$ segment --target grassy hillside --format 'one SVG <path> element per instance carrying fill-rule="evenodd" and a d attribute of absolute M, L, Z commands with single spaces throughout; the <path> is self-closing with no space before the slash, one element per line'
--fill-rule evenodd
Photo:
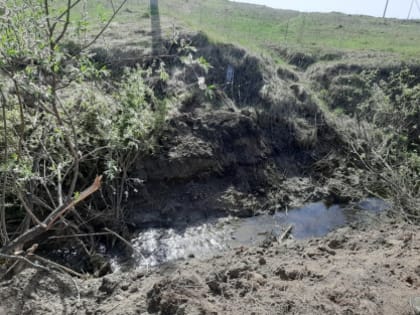
<path fill-rule="evenodd" d="M 163 34 L 170 33 L 173 24 L 182 24 L 190 29 L 204 31 L 215 41 L 237 44 L 255 51 L 268 53 L 279 47 L 315 53 L 328 53 L 334 51 L 371 51 L 391 53 L 407 58 L 420 56 L 420 20 L 414 20 L 408 21 L 404 20 L 376 18 L 367 16 L 348 15 L 340 13 L 304 13 L 296 11 L 274 9 L 263 6 L 232 2 L 225 0 L 160 0 L 158 4 Z M 148 23 L 149 13 L 149 0 L 128 0 L 125 8 L 116 18 L 116 22 Z M 96 25 L 102 20 L 111 15 L 112 9 L 109 3 L 95 0 L 87 2 L 90 25 Z"/>
<path fill-rule="evenodd" d="M 339 13 L 302 13 L 295 11 L 272 9 L 264 6 L 260 6 L 230 2 L 226 0 L 211 0 L 207 1 L 191 0 L 160 0 L 161 13 L 181 19 L 191 27 L 207 32 L 214 38 L 218 40 L 236 43 L 249 47 L 263 49 L 278 45 L 286 45 L 314 50 L 372 50 L 397 53 L 406 57 L 417 56 L 420 52 L 420 21 L 408 21 L 392 19 L 384 19 L 365 16 L 352 16 Z"/>

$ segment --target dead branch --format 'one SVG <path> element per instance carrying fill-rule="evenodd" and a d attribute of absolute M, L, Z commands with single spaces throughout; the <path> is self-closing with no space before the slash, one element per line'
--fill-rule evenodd
<path fill-rule="evenodd" d="M 13 240 L 8 244 L 1 249 L 0 252 L 4 254 L 12 252 L 16 249 L 21 248 L 28 242 L 32 240 L 40 235 L 46 231 L 50 230 L 57 220 L 64 216 L 67 211 L 75 206 L 82 201 L 95 192 L 100 188 L 102 176 L 97 176 L 93 184 L 85 190 L 76 198 L 74 198 L 68 203 L 58 207 L 45 218 L 41 223 L 34 226 Z"/>
<path fill-rule="evenodd" d="M 51 219 L 47 226 L 47 230 L 49 230 L 56 221 L 65 214 L 65 212 L 72 208 L 79 203 L 88 197 L 99 189 L 101 185 L 102 176 L 97 176 L 95 179 L 93 184 L 82 192 L 78 197 L 73 199 L 70 203 L 65 206 L 62 210 L 58 209 L 49 215 L 46 220 L 48 220 L 48 218 L 52 218 Z"/>

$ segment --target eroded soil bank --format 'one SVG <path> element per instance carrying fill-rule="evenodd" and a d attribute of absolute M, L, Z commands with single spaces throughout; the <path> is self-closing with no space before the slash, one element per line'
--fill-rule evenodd
<path fill-rule="evenodd" d="M 420 278 L 420 264 L 417 257 L 420 246 L 420 236 L 416 227 L 387 221 L 381 217 L 382 223 L 372 223 L 368 226 L 346 227 L 331 233 L 323 238 L 316 238 L 304 241 L 288 240 L 281 242 L 265 242 L 259 246 L 249 248 L 241 247 L 209 260 L 203 261 L 195 259 L 168 264 L 157 270 L 142 272 L 115 273 L 100 279 L 82 280 L 59 274 L 27 269 L 13 279 L 0 284 L 0 305 L 4 314 L 210 314 L 386 314 L 414 314 L 409 302 L 410 298 L 419 294 Z"/>

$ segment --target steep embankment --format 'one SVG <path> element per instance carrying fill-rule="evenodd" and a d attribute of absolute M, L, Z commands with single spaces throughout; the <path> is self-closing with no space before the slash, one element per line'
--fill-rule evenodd
<path fill-rule="evenodd" d="M 212 67 L 205 76 L 207 85 L 214 87 L 208 95 L 196 85 L 198 69 L 191 68 L 183 69 L 177 64 L 170 65 L 171 78 L 163 89 L 178 95 L 167 124 L 162 133 L 158 147 L 153 154 L 140 159 L 130 176 L 140 179 L 143 184 L 137 188 L 138 194 L 131 193 L 127 203 L 130 222 L 137 226 L 188 224 L 211 216 L 232 215 L 245 216 L 301 205 L 305 202 L 326 199 L 336 203 L 342 201 L 337 189 L 333 192 L 325 178 L 333 178 L 335 171 L 340 172 L 340 159 L 343 160 L 342 141 L 339 134 L 329 122 L 311 95 L 299 83 L 299 76 L 286 68 L 279 68 L 270 61 L 252 55 L 242 49 L 229 45 L 212 45 L 202 34 L 184 38 L 197 48 L 196 56 L 204 57 Z M 226 69 L 230 67 L 234 68 L 234 79 L 232 83 L 226 82 Z M 321 160 L 325 161 L 322 168 L 317 169 L 312 166 Z M 323 159 L 328 155 L 330 160 Z"/>
<path fill-rule="evenodd" d="M 392 151 L 407 147 L 413 151 L 419 143 L 417 123 L 419 119 L 418 101 L 416 100 L 418 63 L 393 60 L 386 63 L 384 55 L 356 55 L 339 54 L 329 62 L 314 60 L 312 65 L 293 64 L 293 57 L 289 66 L 278 66 L 268 59 L 255 56 L 243 49 L 227 44 L 211 44 L 203 34 L 185 36 L 184 40 L 197 48 L 196 56 L 204 57 L 211 66 L 207 74 L 196 68 L 170 63 L 170 79 L 163 89 L 177 96 L 156 152 L 139 160 L 131 175 L 141 180 L 143 184 L 136 188 L 139 193 L 131 193 L 127 205 L 130 221 L 137 227 L 188 224 L 213 216 L 235 215 L 246 216 L 300 206 L 306 202 L 324 200 L 330 203 L 348 202 L 379 191 L 371 170 L 366 171 L 366 163 L 375 164 L 374 169 L 378 172 L 383 166 L 369 152 L 369 148 L 386 145 L 388 140 L 389 154 L 393 160 L 399 156 Z M 200 75 L 205 76 L 206 83 L 213 88 L 209 91 L 202 91 L 195 82 Z M 226 71 L 230 67 L 235 70 L 233 83 L 227 82 Z M 360 157 L 364 154 L 372 160 L 363 161 Z M 391 118 L 399 114 L 399 119 Z M 404 95 L 408 95 L 404 104 Z"/>

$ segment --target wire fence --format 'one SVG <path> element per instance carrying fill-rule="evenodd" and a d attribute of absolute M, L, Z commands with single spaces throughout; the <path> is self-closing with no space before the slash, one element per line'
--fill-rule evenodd
<path fill-rule="evenodd" d="M 242 5 L 235 3 L 211 4 L 207 1 L 185 1 L 182 7 L 179 1 L 161 0 L 162 12 L 166 15 L 188 21 L 190 25 L 209 33 L 217 40 L 241 44 L 245 46 L 264 47 L 276 45 L 283 47 L 296 47 L 320 49 L 328 48 L 335 49 L 373 49 L 394 52 L 402 52 L 406 51 L 411 54 L 418 51 L 417 42 L 420 32 L 420 20 L 385 19 L 338 13 L 327 14 L 317 13 L 302 13 L 294 11 L 280 10 L 275 10 L 259 6 Z"/>

